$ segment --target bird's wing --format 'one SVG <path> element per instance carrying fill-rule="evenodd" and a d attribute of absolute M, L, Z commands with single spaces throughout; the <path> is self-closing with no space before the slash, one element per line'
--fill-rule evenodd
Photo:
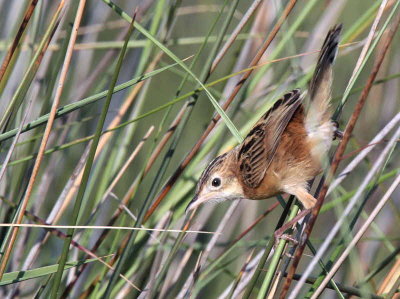
<path fill-rule="evenodd" d="M 285 94 L 282 98 L 275 102 L 274 106 L 265 113 L 248 134 L 239 148 L 238 157 L 238 161 L 243 181 L 248 187 L 255 188 L 259 186 L 265 175 L 266 171 L 271 163 L 280 140 L 281 136 L 293 115 L 301 103 L 302 98 L 299 88 Z"/>

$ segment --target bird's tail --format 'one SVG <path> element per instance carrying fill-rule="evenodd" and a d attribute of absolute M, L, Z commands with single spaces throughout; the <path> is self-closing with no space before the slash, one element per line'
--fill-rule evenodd
<path fill-rule="evenodd" d="M 343 26 L 340 24 L 331 28 L 328 33 L 323 44 L 309 89 L 310 101 L 306 119 L 306 125 L 311 132 L 326 122 L 330 121 L 331 115 L 330 106 L 332 75 L 332 67 L 337 54 L 340 35 Z"/>

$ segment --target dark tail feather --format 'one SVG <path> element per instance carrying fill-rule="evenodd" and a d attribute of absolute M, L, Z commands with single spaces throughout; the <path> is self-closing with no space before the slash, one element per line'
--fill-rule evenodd
<path fill-rule="evenodd" d="M 330 101 L 331 97 L 332 73 L 332 66 L 336 56 L 342 25 L 336 25 L 329 31 L 323 44 L 314 74 L 309 89 L 310 99 L 306 115 L 305 125 L 308 131 L 315 135 L 321 135 L 326 135 L 326 132 L 321 134 L 321 130 L 331 121 Z"/>
<path fill-rule="evenodd" d="M 325 97 L 325 96 L 329 97 L 331 95 L 326 95 L 324 94 L 318 95 L 322 90 L 327 88 L 322 85 L 328 84 L 330 89 L 331 80 L 332 74 L 332 70 L 331 68 L 334 61 L 337 53 L 340 35 L 342 28 L 342 24 L 338 24 L 331 28 L 326 37 L 320 52 L 320 55 L 317 64 L 310 86 L 310 93 L 311 101 L 313 101 L 315 97 L 321 96 Z M 329 100 L 326 98 L 322 100 Z"/>

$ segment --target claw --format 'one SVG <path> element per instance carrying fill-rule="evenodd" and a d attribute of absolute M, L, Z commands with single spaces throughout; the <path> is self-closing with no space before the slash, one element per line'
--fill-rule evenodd
<path fill-rule="evenodd" d="M 333 134 L 333 140 L 339 139 L 340 140 L 344 139 L 343 138 L 343 132 L 338 129 L 339 125 L 340 124 L 336 121 L 332 121 L 333 125 L 335 126 L 335 130 Z"/>
<path fill-rule="evenodd" d="M 292 236 L 288 234 L 282 233 L 284 232 L 279 229 L 274 233 L 275 243 L 276 247 L 278 245 L 280 240 L 285 240 L 292 243 L 294 245 L 298 245 L 299 242 Z"/>
<path fill-rule="evenodd" d="M 287 229 L 288 229 L 294 224 L 307 215 L 311 212 L 311 209 L 304 209 L 297 215 L 291 220 L 275 231 L 274 235 L 275 241 L 274 247 L 276 248 L 279 243 L 280 240 L 283 239 L 288 241 L 296 245 L 300 242 L 287 234 L 284 234 Z"/>
<path fill-rule="evenodd" d="M 343 134 L 345 133 L 341 132 L 343 131 L 337 130 L 334 132 L 334 140 L 338 139 L 341 140 L 343 139 Z"/>

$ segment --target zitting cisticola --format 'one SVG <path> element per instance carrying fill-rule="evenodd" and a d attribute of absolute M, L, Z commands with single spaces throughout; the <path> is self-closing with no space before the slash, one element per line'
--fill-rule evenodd
<path fill-rule="evenodd" d="M 292 90 L 279 99 L 270 110 L 266 112 L 254 126 L 241 144 L 214 159 L 203 172 L 198 182 L 195 196 L 186 209 L 191 210 L 203 203 L 216 200 L 250 199 L 254 200 L 263 199 L 282 193 L 286 193 L 296 196 L 307 211 L 315 206 L 316 200 L 308 191 L 308 182 L 322 171 L 322 161 L 326 156 L 337 131 L 337 125 L 331 121 L 330 101 L 332 77 L 332 66 L 337 53 L 339 38 L 342 26 L 337 24 L 329 31 L 321 49 L 318 61 L 309 89 L 309 102 L 307 106 L 303 102 L 304 95 L 298 89 Z"/>

